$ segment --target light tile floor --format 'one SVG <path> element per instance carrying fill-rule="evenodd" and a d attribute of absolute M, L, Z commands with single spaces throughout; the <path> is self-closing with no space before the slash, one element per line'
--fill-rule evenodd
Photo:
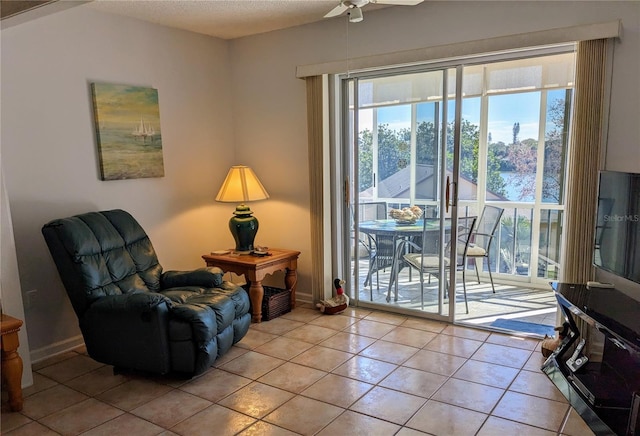
<path fill-rule="evenodd" d="M 24 390 L 24 410 L 19 413 L 2 413 L 1 430 L 4 435 L 284 435 L 501 435 L 566 435 L 581 436 L 593 434 L 574 410 L 540 370 L 543 359 L 537 340 L 510 336 L 422 319 L 351 308 L 339 315 L 323 315 L 309 305 L 304 305 L 272 321 L 252 325 L 246 337 L 204 374 L 190 380 L 128 374 L 114 375 L 112 368 L 95 362 L 79 349 L 34 365 L 35 385 Z"/>

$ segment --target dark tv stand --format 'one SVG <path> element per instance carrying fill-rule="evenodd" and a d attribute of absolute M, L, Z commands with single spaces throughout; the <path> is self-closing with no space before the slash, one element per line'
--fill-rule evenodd
<path fill-rule="evenodd" d="M 564 317 L 570 326 L 570 331 L 561 344 L 544 363 L 542 369 L 597 435 L 640 435 L 640 303 L 615 289 L 587 289 L 586 285 L 552 282 L 552 286 Z M 581 352 L 574 356 L 575 350 L 583 338 L 586 344 Z"/>

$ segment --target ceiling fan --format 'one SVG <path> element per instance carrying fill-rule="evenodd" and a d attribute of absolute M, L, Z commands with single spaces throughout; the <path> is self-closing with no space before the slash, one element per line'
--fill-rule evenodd
<path fill-rule="evenodd" d="M 363 20 L 361 8 L 369 4 L 400 5 L 413 6 L 423 2 L 423 0 L 341 0 L 340 4 L 333 9 L 323 17 L 328 18 L 340 15 L 351 9 L 348 13 L 350 22 L 359 22 Z"/>

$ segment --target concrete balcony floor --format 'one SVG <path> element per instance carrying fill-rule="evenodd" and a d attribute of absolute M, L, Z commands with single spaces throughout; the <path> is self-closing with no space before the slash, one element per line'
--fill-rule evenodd
<path fill-rule="evenodd" d="M 472 270 L 467 270 L 466 277 L 467 298 L 469 313 L 466 313 L 463 294 L 462 275 L 460 271 L 457 276 L 456 297 L 457 323 L 494 329 L 491 324 L 499 318 L 546 325 L 553 327 L 556 323 L 557 306 L 555 297 L 551 289 L 536 289 L 526 285 L 501 284 L 498 277 L 494 277 L 495 293 L 493 293 L 489 278 L 480 277 L 481 283 L 477 282 L 475 274 Z M 384 306 L 415 310 L 427 313 L 438 313 L 438 280 L 432 275 L 430 284 L 426 274 L 422 299 L 419 275 L 415 269 L 409 273 L 409 268 L 402 269 L 398 281 L 398 299 L 395 299 L 395 288 L 391 290 L 389 303 L 387 299 L 390 275 L 390 269 L 380 270 L 378 276 L 374 273 L 371 286 L 364 286 L 368 265 L 366 261 L 360 263 L 359 274 L 359 297 L 362 302 L 373 302 Z M 440 313 L 448 313 L 449 298 L 444 298 Z"/>

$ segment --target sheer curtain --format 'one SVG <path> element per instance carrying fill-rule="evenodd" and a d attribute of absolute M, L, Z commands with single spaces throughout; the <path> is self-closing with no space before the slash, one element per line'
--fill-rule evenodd
<path fill-rule="evenodd" d="M 563 256 L 560 278 L 563 282 L 574 283 L 585 283 L 595 277 L 592 265 L 592 258 L 595 228 L 595 220 L 597 200 L 598 171 L 601 167 L 601 150 L 603 125 L 604 90 L 606 71 L 607 38 L 579 42 L 576 61 L 575 97 L 571 136 L 566 199 L 566 215 L 565 215 Z"/>

